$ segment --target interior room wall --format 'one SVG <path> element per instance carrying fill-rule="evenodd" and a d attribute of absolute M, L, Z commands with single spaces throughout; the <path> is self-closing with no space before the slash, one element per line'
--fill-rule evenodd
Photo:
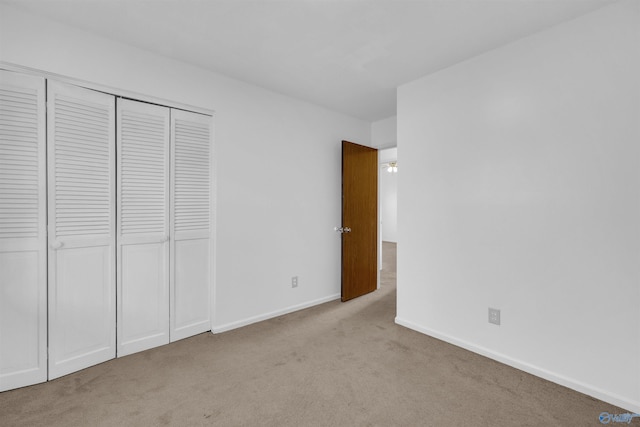
<path fill-rule="evenodd" d="M 397 179 L 398 173 L 389 173 L 383 165 L 391 161 L 397 161 L 397 148 L 379 150 L 379 162 L 381 165 L 379 172 L 379 183 L 381 238 L 382 241 L 393 242 L 397 243 Z"/>
<path fill-rule="evenodd" d="M 640 413 L 640 268 L 640 79 L 640 1 L 621 1 L 398 88 L 398 148 L 402 154 L 398 201 L 402 224 L 398 234 L 402 244 L 398 251 L 398 323 L 467 348 L 631 410 Z M 501 326 L 488 323 L 488 306 L 501 310 Z"/>
<path fill-rule="evenodd" d="M 385 119 L 379 120 L 371 123 L 371 137 L 372 147 L 382 149 L 396 147 L 397 143 L 397 116 L 392 116 Z"/>
<path fill-rule="evenodd" d="M 115 88 L 165 99 L 215 111 L 215 137 L 217 193 L 214 312 L 213 329 L 222 331 L 303 307 L 340 297 L 340 237 L 332 229 L 340 224 L 341 158 L 341 139 L 370 144 L 371 124 L 183 63 L 44 19 L 5 5 L 0 5 L 0 61 L 40 70 Z M 299 287 L 291 289 L 291 276 L 299 276 Z"/>

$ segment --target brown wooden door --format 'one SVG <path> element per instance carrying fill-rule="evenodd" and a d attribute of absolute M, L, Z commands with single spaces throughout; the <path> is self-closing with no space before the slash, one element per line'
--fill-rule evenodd
<path fill-rule="evenodd" d="M 378 206 L 378 154 L 376 149 L 359 145 L 342 140 L 342 301 L 346 301 L 376 290 L 377 286 L 377 242 L 378 220 L 377 216 Z"/>

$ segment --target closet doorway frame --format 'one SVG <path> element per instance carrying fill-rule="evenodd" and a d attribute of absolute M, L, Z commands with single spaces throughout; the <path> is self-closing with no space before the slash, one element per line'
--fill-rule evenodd
<path fill-rule="evenodd" d="M 211 171 L 210 228 L 211 273 L 210 284 L 210 309 L 209 330 L 212 334 L 215 316 L 216 298 L 216 274 L 217 268 L 216 264 L 217 252 L 217 175 L 216 124 L 216 110 L 200 107 L 134 91 L 118 88 L 111 86 L 71 77 L 43 70 L 4 61 L 0 61 L 0 70 L 18 73 L 43 78 L 47 81 L 51 80 L 111 95 L 117 98 L 126 99 L 195 113 L 211 117 L 212 122 L 211 147 Z"/>
<path fill-rule="evenodd" d="M 182 103 L 155 96 L 142 93 L 114 87 L 80 79 L 66 76 L 29 67 L 3 61 L 0 61 L 0 69 L 34 76 L 52 80 L 101 92 L 121 98 L 127 98 L 133 100 L 192 112 L 215 117 L 215 110 L 208 109 L 189 104 Z M 212 142 L 215 147 L 215 137 Z"/>

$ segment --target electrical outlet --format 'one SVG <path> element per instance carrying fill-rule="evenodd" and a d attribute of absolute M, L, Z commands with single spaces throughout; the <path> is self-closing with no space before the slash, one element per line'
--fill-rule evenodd
<path fill-rule="evenodd" d="M 291 280 L 291 287 L 293 288 L 297 288 L 298 286 L 298 276 L 293 276 Z"/>
<path fill-rule="evenodd" d="M 499 309 L 489 308 L 488 311 L 488 319 L 489 323 L 497 325 L 500 325 L 501 321 L 500 318 L 500 311 Z"/>

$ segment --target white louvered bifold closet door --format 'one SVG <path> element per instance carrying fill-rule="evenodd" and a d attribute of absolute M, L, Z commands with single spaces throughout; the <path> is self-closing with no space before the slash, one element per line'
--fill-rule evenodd
<path fill-rule="evenodd" d="M 180 339 L 210 330 L 210 293 L 212 277 L 212 211 L 211 207 L 212 181 L 212 117 L 180 110 L 171 109 L 172 156 L 171 161 L 171 262 L 172 269 L 170 283 L 171 295 L 171 342 Z"/>
<path fill-rule="evenodd" d="M 47 346 L 46 313 L 47 265 L 46 242 L 46 175 L 45 80 L 41 78 L 0 71 L 0 392 L 45 381 L 47 377 Z"/>
<path fill-rule="evenodd" d="M 118 357 L 169 343 L 169 158 L 170 112 L 169 108 L 119 98 L 117 119 L 118 127 L 118 271 Z"/>
<path fill-rule="evenodd" d="M 115 357 L 116 351 L 116 284 L 115 263 L 116 259 L 115 164 L 115 97 L 98 92 L 48 81 L 48 123 L 49 251 L 49 377 L 53 379 Z"/>

